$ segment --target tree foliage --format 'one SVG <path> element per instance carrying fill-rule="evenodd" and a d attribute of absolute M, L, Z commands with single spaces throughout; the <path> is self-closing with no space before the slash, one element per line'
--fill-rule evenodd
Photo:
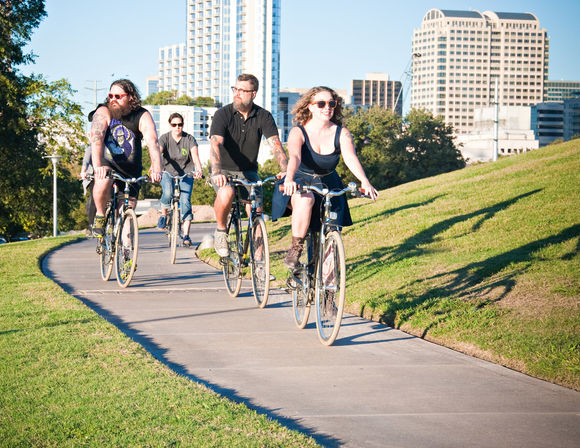
<path fill-rule="evenodd" d="M 38 0 L 8 1 L 0 2 L 0 233 L 10 237 L 21 231 L 40 235 L 49 233 L 52 226 L 52 163 L 45 156 L 55 153 L 64 156 L 58 168 L 59 208 L 59 223 L 62 228 L 70 228 L 74 221 L 70 214 L 81 199 L 81 187 L 71 174 L 78 164 L 76 156 L 86 142 L 83 132 L 83 123 L 80 107 L 70 100 L 73 91 L 65 80 L 49 83 L 38 76 L 24 76 L 18 71 L 19 66 L 33 61 L 33 55 L 23 53 L 23 48 L 30 39 L 32 31 L 46 15 L 43 1 Z"/>
<path fill-rule="evenodd" d="M 465 161 L 453 142 L 452 127 L 445 124 L 442 118 L 433 116 L 430 112 L 419 110 L 411 110 L 404 119 L 391 111 L 377 107 L 355 110 L 349 109 L 345 115 L 345 125 L 352 134 L 357 154 L 371 183 L 378 189 L 388 188 L 402 183 L 464 167 Z M 336 170 L 344 181 L 356 181 L 356 179 L 342 160 Z"/>
<path fill-rule="evenodd" d="M 210 107 L 216 106 L 213 98 L 209 97 L 200 97 L 192 98 L 186 95 L 177 96 L 177 91 L 160 91 L 160 92 L 151 94 L 143 100 L 143 104 L 150 105 L 182 105 L 187 106 Z"/>

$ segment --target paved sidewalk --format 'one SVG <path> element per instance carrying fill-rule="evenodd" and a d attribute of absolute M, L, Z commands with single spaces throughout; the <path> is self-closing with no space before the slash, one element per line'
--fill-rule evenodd
<path fill-rule="evenodd" d="M 99 276 L 94 240 L 86 240 L 60 248 L 43 259 L 43 271 L 67 291 L 80 299 L 176 371 L 254 409 L 312 436 L 323 446 L 334 447 L 580 447 L 580 393 L 523 375 L 505 368 L 452 351 L 383 325 L 346 314 L 337 342 L 330 348 L 318 343 L 313 321 L 303 330 L 298 330 L 293 322 L 290 296 L 279 290 L 274 291 L 265 310 L 256 308 L 249 283 L 245 283 L 239 298 L 231 298 L 226 293 L 221 274 L 193 257 L 193 250 L 179 247 L 177 263 L 171 266 L 164 233 L 152 229 L 141 231 L 138 269 L 129 288 L 120 290 L 114 279 L 103 283 Z M 215 227 L 210 224 L 193 224 L 191 239 L 198 242 Z"/>

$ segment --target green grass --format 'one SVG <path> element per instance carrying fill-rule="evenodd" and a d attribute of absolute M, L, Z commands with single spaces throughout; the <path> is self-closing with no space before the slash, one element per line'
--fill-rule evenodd
<path fill-rule="evenodd" d="M 241 404 L 233 403 L 202 386 L 177 374 L 155 359 L 139 345 L 45 277 L 39 269 L 39 256 L 74 237 L 60 237 L 0 245 L 0 445 L 14 447 L 143 446 L 258 447 L 317 446 L 312 439 L 288 429 Z"/>
<path fill-rule="evenodd" d="M 376 202 L 360 199 L 350 202 L 354 225 L 343 230 L 347 258 L 347 311 L 391 325 L 418 336 L 521 371 L 528 374 L 580 390 L 580 194 L 580 139 L 527 153 L 414 182 L 383 191 Z M 290 243 L 290 221 L 286 218 L 269 225 L 272 271 L 281 281 L 286 275 L 281 261 Z"/>

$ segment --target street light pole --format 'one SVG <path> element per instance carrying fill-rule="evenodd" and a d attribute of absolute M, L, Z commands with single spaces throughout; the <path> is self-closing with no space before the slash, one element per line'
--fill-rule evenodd
<path fill-rule="evenodd" d="M 50 158 L 52 162 L 53 166 L 53 236 L 58 236 L 58 219 L 57 196 L 57 164 L 59 159 L 63 157 L 54 153 L 49 156 L 45 156 L 45 158 Z"/>
<path fill-rule="evenodd" d="M 494 135 L 493 152 L 492 159 L 494 162 L 497 161 L 498 155 L 498 133 L 499 111 L 498 88 L 498 79 L 496 76 L 495 81 L 495 89 L 494 102 L 495 106 L 494 113 Z"/>

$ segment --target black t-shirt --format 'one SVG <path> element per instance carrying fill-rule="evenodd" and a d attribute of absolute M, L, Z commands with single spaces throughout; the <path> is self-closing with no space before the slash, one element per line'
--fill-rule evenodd
<path fill-rule="evenodd" d="M 163 165 L 163 169 L 174 175 L 182 175 L 193 170 L 195 168 L 194 163 L 191 157 L 190 150 L 194 147 L 198 146 L 194 137 L 186 132 L 183 132 L 179 142 L 176 142 L 170 131 L 159 138 L 159 143 L 162 151 Z"/>
<path fill-rule="evenodd" d="M 221 151 L 221 168 L 228 170 L 241 171 L 250 170 L 257 171 L 258 166 L 257 161 L 259 148 L 262 136 L 269 138 L 278 134 L 278 129 L 270 112 L 254 104 L 245 121 L 243 116 L 233 108 L 233 104 L 228 104 L 217 111 L 213 117 L 210 134 L 223 137 L 225 151 Z"/>

